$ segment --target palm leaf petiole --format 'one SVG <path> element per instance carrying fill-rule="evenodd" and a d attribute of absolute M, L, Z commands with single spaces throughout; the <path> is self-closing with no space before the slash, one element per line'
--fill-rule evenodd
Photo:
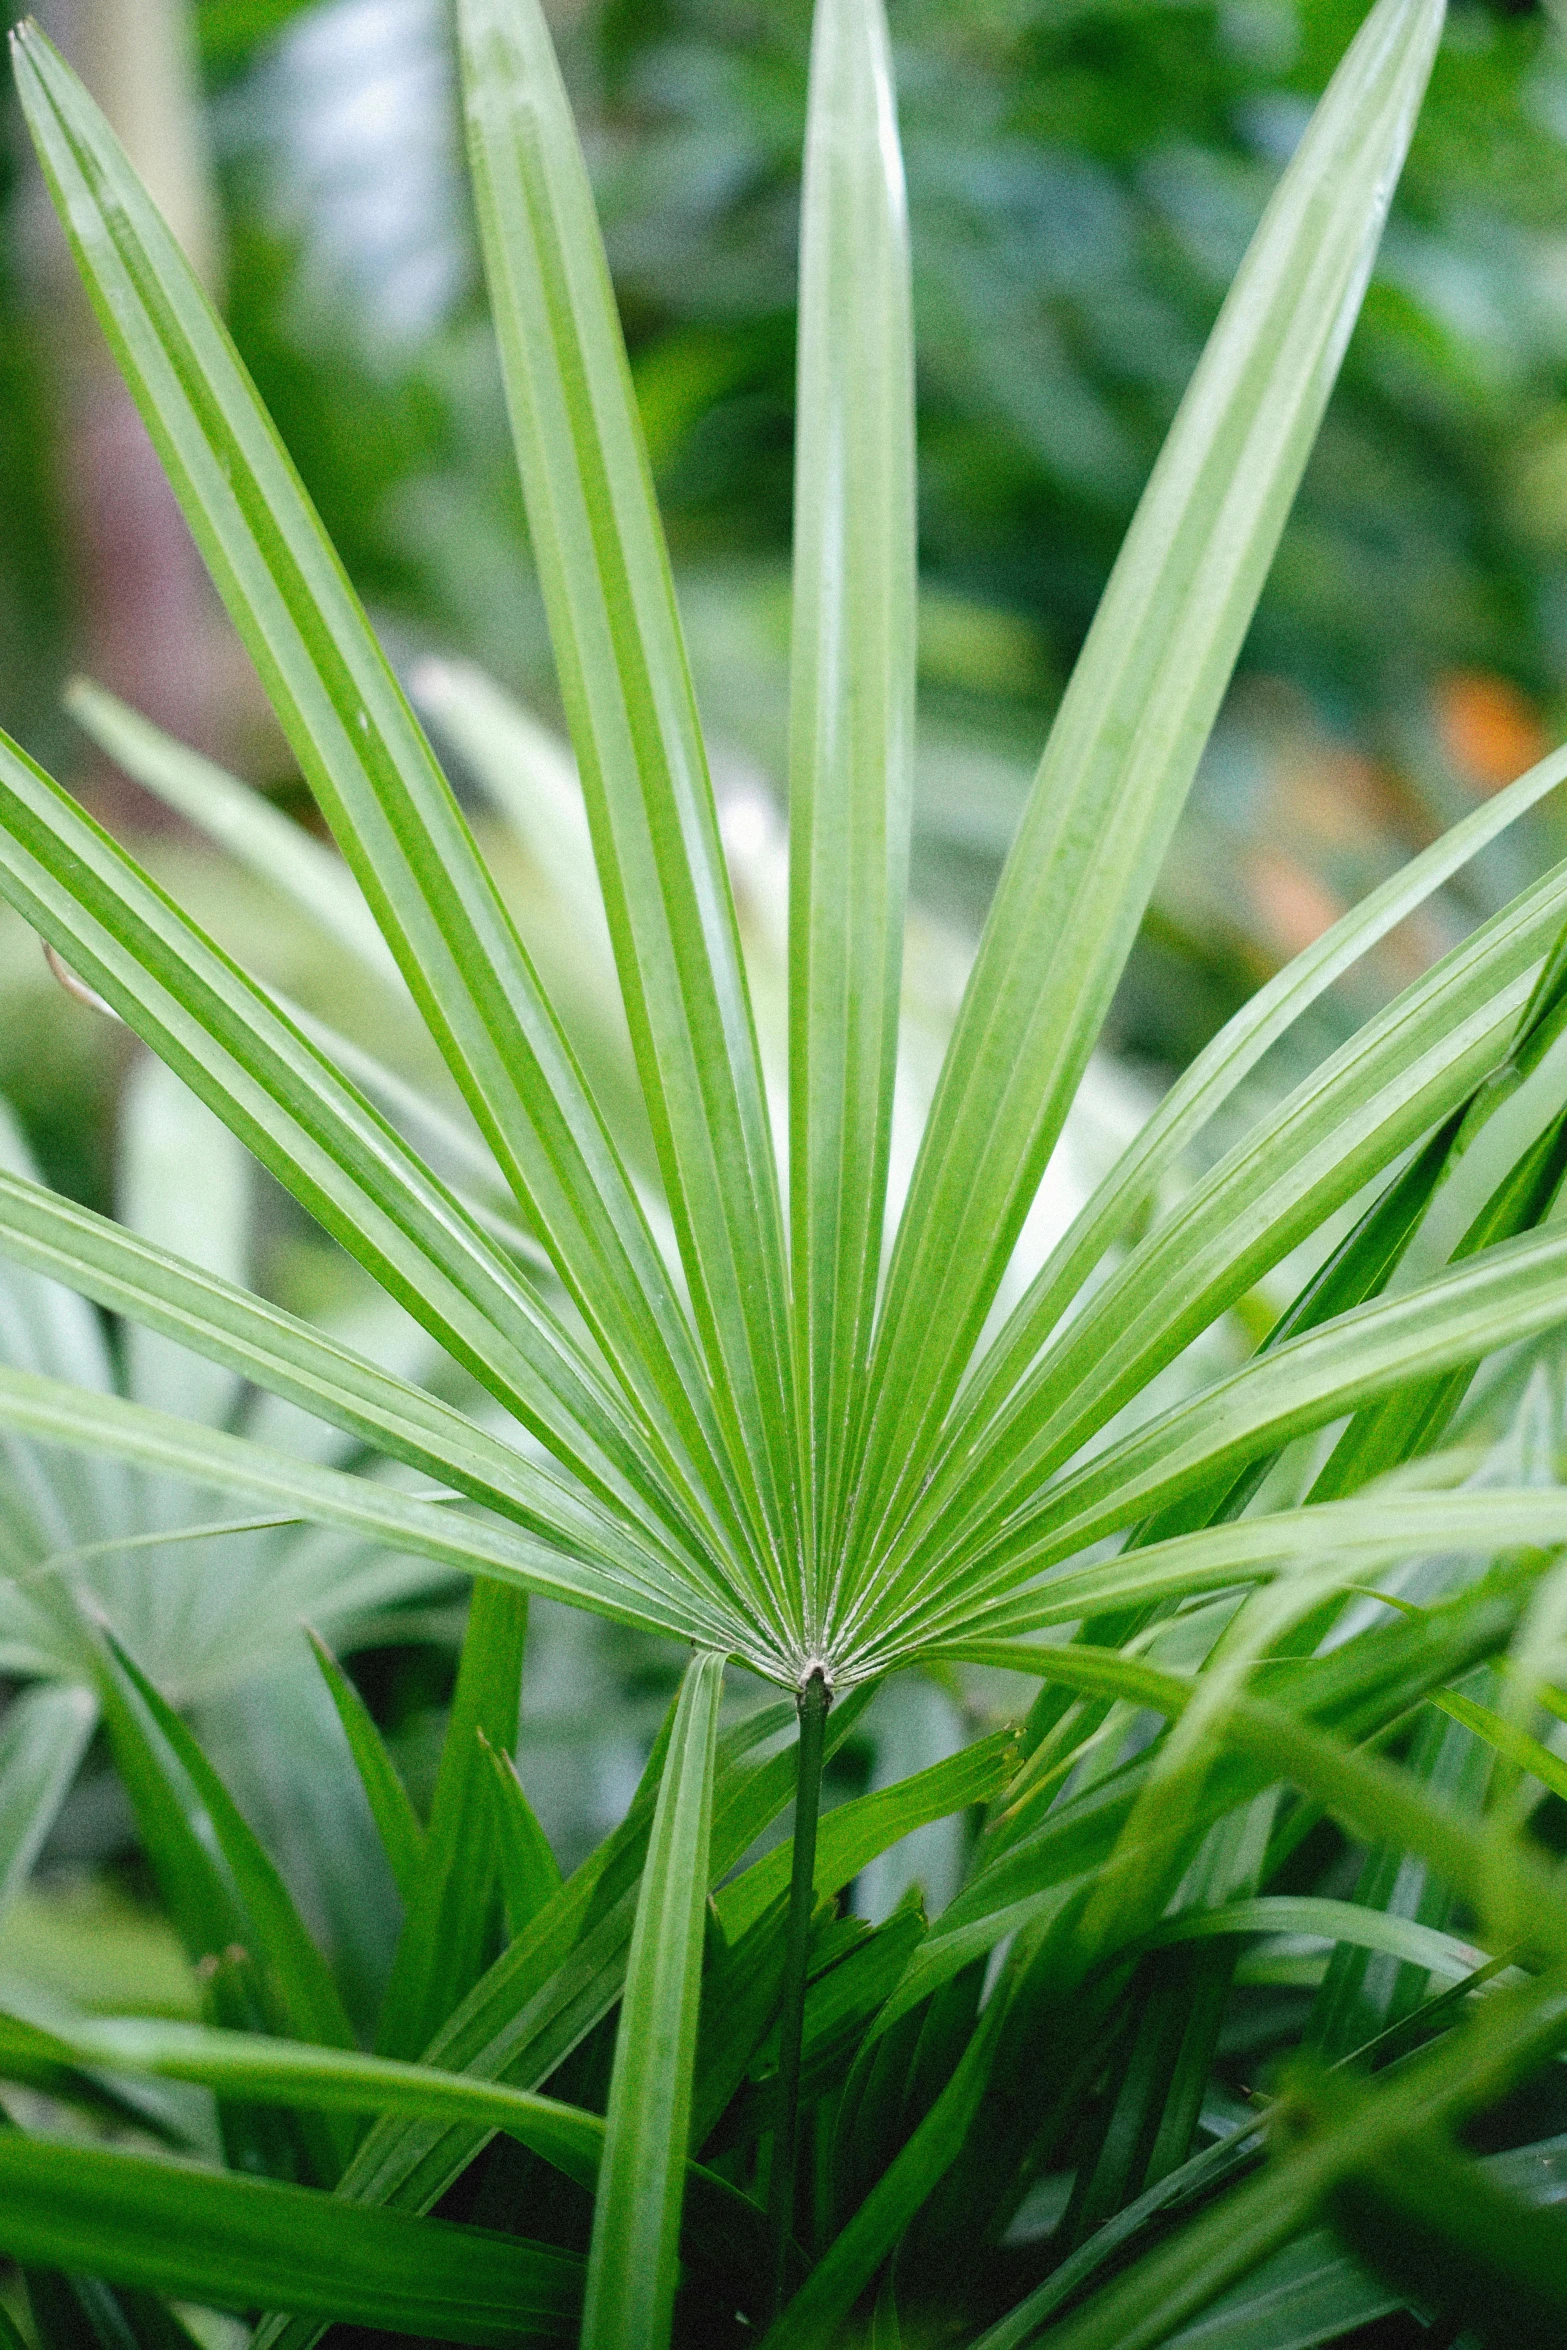
<path fill-rule="evenodd" d="M 773 2265 L 771 2318 L 777 2319 L 788 2293 L 788 2252 L 793 2230 L 804 2008 L 814 1896 L 814 1874 L 825 1743 L 825 1726 L 832 1695 L 823 1669 L 818 1665 L 807 1675 L 798 1694 L 799 1733 L 793 1851 L 780 2021 L 776 2121 L 769 2178 L 769 2215 Z"/>

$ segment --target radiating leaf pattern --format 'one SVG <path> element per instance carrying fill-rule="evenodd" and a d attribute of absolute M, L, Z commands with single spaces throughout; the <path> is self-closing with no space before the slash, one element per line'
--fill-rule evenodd
<path fill-rule="evenodd" d="M 1478 2170 L 1456 2133 L 1567 2042 L 1567 1896 L 1527 1820 L 1561 1791 L 1567 1527 L 1550 1347 L 1567 1318 L 1560 1068 L 1567 868 L 1537 879 L 1250 1123 L 1178 1197 L 1172 1179 L 1272 1046 L 1349 966 L 1567 774 L 1555 753 L 1353 910 L 1240 1012 L 1169 1095 L 1036 1272 L 1001 1285 L 1104 1022 L 1334 383 L 1443 26 L 1439 0 L 1377 0 L 1283 171 L 1146 492 L 1058 715 L 958 1011 L 905 1196 L 892 1174 L 914 709 L 913 332 L 892 58 L 880 0 L 817 0 L 802 211 L 788 942 L 777 947 L 788 1131 L 773 1131 L 768 987 L 754 996 L 591 186 L 538 0 L 459 0 L 463 111 L 502 376 L 577 768 L 451 668 L 424 683 L 528 832 L 528 761 L 587 953 L 614 977 L 643 1153 L 586 1062 L 218 318 L 90 97 L 34 26 L 13 41 L 22 108 L 84 280 L 189 522 L 338 847 L 335 854 L 90 684 L 72 689 L 80 722 L 422 1023 L 455 1088 L 449 1107 L 267 993 L 17 746 L 0 739 L 0 892 L 167 1067 L 115 1221 L 54 1196 L 6 1136 L 0 1178 L 5 1668 L 36 1682 L 0 1725 L 0 1891 L 20 1893 L 101 1715 L 205 2023 L 107 2022 L 19 1996 L 0 2024 L 8 2078 L 181 2149 L 169 2160 L 0 2131 L 0 2249 L 27 2267 L 37 2321 L 180 2343 L 168 2298 L 258 2309 L 257 2350 L 304 2350 L 333 2320 L 476 2343 L 574 2334 L 597 2350 L 658 2350 L 713 2323 L 824 2350 L 859 2310 L 876 2342 L 912 2340 L 955 2276 L 986 2313 L 982 2350 L 1134 2350 L 1213 2315 L 1211 2340 L 1258 2345 L 1286 2293 L 1332 2338 L 1419 2293 L 1419 2246 L 1440 2236 L 1449 2317 L 1557 2322 L 1556 2223 L 1530 2231 L 1551 2140 Z M 350 1674 L 322 1639 L 308 1686 L 401 1925 L 373 2020 L 351 2011 L 310 1916 L 182 1707 L 223 1672 L 182 1685 L 129 1603 L 139 1557 L 265 1537 L 271 1639 L 373 1576 L 477 1578 L 427 1818 Z M 622 1824 L 564 1877 L 514 1759 L 530 1594 L 695 1650 Z M 382 1286 L 421 1348 L 399 1367 L 246 1286 L 245 1150 Z M 1008 1674 L 1029 1712 L 815 1818 L 817 1781 L 892 1668 Z M 1262 2117 L 1224 2085 L 1221 2034 L 1236 1990 L 1311 1992 L 1311 2051 Z M 950 1819 L 973 1852 L 953 1898 L 840 1915 L 851 1881 L 910 1833 Z M 1197 1350 L 1299 1250 L 1313 1267 L 1264 1345 L 1222 1365 Z M 721 1723 L 731 1662 L 801 1701 L 798 1767 L 788 1703 Z M 1330 1887 L 1290 1875 L 1317 1830 L 1366 1855 Z M 211 2092 L 202 2161 L 169 2081 Z M 1500 1443 L 1474 1397 L 1524 1390 Z M 754 1853 L 799 1786 L 796 1836 Z M 122 1366 L 84 1300 L 129 1326 Z M 315 1585 L 294 1554 L 338 1543 Z"/>

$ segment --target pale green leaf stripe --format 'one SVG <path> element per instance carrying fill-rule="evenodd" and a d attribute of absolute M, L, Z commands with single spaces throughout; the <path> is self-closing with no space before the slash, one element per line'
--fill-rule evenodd
<path fill-rule="evenodd" d="M 1452 950 L 1316 1070 L 1229 1152 L 1099 1287 L 986 1426 L 966 1396 L 944 1435 L 930 1482 L 898 1540 L 901 1553 L 974 1544 L 1018 1496 L 1029 1492 L 1269 1267 L 1464 1098 L 1504 1054 L 1529 997 L 1534 969 L 1559 933 L 1567 903 L 1567 867 L 1559 867 Z M 907 1585 L 908 1567 L 887 1577 Z"/>
<path fill-rule="evenodd" d="M 0 2132 L 0 2249 L 24 2267 L 59 2268 L 217 2308 L 242 2309 L 271 2304 L 418 2337 L 515 2350 L 519 2341 L 568 2338 L 574 2327 L 581 2263 L 570 2254 L 514 2236 L 404 2214 L 350 2207 L 316 2190 L 218 2171 L 195 2163 L 38 2139 L 9 2128 Z"/>
<path fill-rule="evenodd" d="M 882 0 L 820 0 L 815 12 L 803 192 L 794 515 L 793 628 L 790 721 L 790 1202 L 797 1364 L 815 1515 L 818 1609 L 829 1570 L 851 1425 L 860 1409 L 879 1276 L 895 1064 L 911 787 L 916 622 L 912 315 L 906 208 Z"/>
<path fill-rule="evenodd" d="M 332 1065 L 81 809 L 16 747 L 0 735 L 0 891 L 132 1025 L 342 1245 L 460 1362 L 582 1479 L 642 1523 L 657 1494 L 661 1520 L 691 1537 L 691 1516 L 667 1490 L 628 1407 L 455 1200 Z"/>
<path fill-rule="evenodd" d="M 292 902 L 381 982 L 401 986 L 401 973 L 350 870 L 341 859 L 252 788 L 173 737 L 94 682 L 80 677 L 71 680 L 62 699 L 68 712 L 96 744 L 129 776 Z"/>
<path fill-rule="evenodd" d="M 236 1436 L 164 1415 L 111 1396 L 92 1395 L 57 1381 L 0 1367 L 0 1428 L 79 1452 L 98 1452 L 195 1483 L 245 1495 L 306 1522 L 344 1528 L 466 1574 L 485 1573 L 649 1631 L 747 1652 L 726 1623 L 713 1621 L 702 1594 L 649 1567 L 637 1574 L 621 1559 L 605 1564 L 574 1557 L 498 1525 L 459 1515 L 438 1502 L 402 1494 L 389 1485 L 298 1460 Z M 776 1658 L 757 1668 L 777 1674 Z"/>
<path fill-rule="evenodd" d="M 1331 985 L 1505 829 L 1567 778 L 1567 750 L 1557 750 L 1469 815 L 1352 908 L 1254 994 L 1188 1066 L 1082 1209 L 997 1337 L 963 1401 L 964 1424 L 983 1424 L 1016 1386 L 1092 1270 L 1156 1194 L 1160 1182 L 1266 1053 Z"/>
<path fill-rule="evenodd" d="M 682 1688 L 642 1874 L 617 2035 L 588 2267 L 582 2334 L 583 2350 L 665 2350 L 672 2323 L 703 1956 L 718 1712 L 723 1690 L 723 1657 L 705 1652 L 691 1662 Z"/>
<path fill-rule="evenodd" d="M 1526 1730 L 1457 1691 L 1443 1691 L 1430 1701 L 1475 1733 L 1506 1760 L 1537 1779 L 1543 1787 L 1567 1801 L 1567 1761 Z"/>
<path fill-rule="evenodd" d="M 31 1998 L 0 2017 L 0 2071 L 4 2066 L 7 2037 L 93 2070 L 141 2074 L 194 2083 L 235 2098 L 337 2114 L 401 2114 L 414 2119 L 462 2122 L 506 2134 L 591 2193 L 597 2180 L 607 2126 L 602 2116 L 531 2091 L 434 2067 L 308 2043 L 142 2018 L 90 2018 L 68 2013 L 51 2001 Z M 687 2181 L 703 2198 L 707 2218 L 750 2228 L 761 2220 L 759 2209 L 712 2172 L 688 2162 Z"/>
<path fill-rule="evenodd" d="M 618 1375 L 673 1458 L 689 1443 L 708 1464 L 697 1360 L 680 1307 L 617 1156 L 464 819 L 221 323 L 91 98 L 33 25 L 13 36 L 19 93 L 47 178 L 105 332 L 220 592 L 265 684 L 292 746 L 459 1087 Z"/>
<path fill-rule="evenodd" d="M 1359 1578 L 1423 1553 L 1454 1554 L 1567 1544 L 1567 1491 L 1552 1488 L 1484 1489 L 1413 1495 L 1376 1493 L 1252 1517 L 1168 1539 L 1079 1572 L 1049 1574 L 1025 1591 L 1009 1595 L 973 1619 L 973 1635 L 981 1639 L 1081 1621 L 1101 1612 L 1223 1590 L 1333 1558 Z"/>
<path fill-rule="evenodd" d="M 447 1483 L 568 1550 L 584 1547 L 589 1557 L 624 1557 L 633 1567 L 648 1555 L 622 1525 L 580 1491 L 486 1432 L 467 1416 L 263 1299 L 23 1177 L 0 1172 L 0 1255 L 52 1279 L 227 1368 L 391 1457 Z"/>
<path fill-rule="evenodd" d="M 1251 1361 L 1185 1404 L 1170 1409 L 1046 1492 L 1017 1522 L 1037 1529 L 1025 1540 L 1048 1542 L 1059 1556 L 1188 1489 L 1196 1478 L 1271 1449 L 1404 1381 L 1419 1379 L 1552 1329 L 1567 1319 L 1567 1231 L 1551 1229 L 1495 1245 L 1408 1290 L 1354 1309 Z"/>
<path fill-rule="evenodd" d="M 1144 495 L 1054 725 L 1024 822 L 1001 879 L 942 1076 L 894 1253 L 872 1384 L 877 1402 L 867 1453 L 865 1522 L 876 1525 L 893 1491 L 911 1490 L 924 1471 L 929 1443 L 956 1390 L 1105 1013 L 1260 590 L 1355 317 L 1442 23 L 1441 0 L 1379 0 L 1332 81 L 1263 217 Z"/>
<path fill-rule="evenodd" d="M 401 983 L 401 975 L 347 865 L 248 786 L 182 744 L 97 685 L 78 677 L 63 697 L 70 713 L 125 771 L 288 899 L 377 976 Z M 476 1187 L 462 1196 L 470 1213 L 533 1269 L 554 1271 L 548 1253 L 509 1215 L 498 1213 L 490 1197 L 501 1172 L 477 1129 L 463 1126 L 382 1062 L 280 994 L 279 1007 L 435 1167 Z"/>
<path fill-rule="evenodd" d="M 503 1208 L 495 1197 L 498 1173 L 493 1156 L 477 1130 L 462 1123 L 364 1047 L 346 1037 L 278 990 L 273 1001 L 325 1059 L 384 1117 L 403 1141 L 448 1187 L 469 1218 L 532 1276 L 554 1274 L 547 1252 L 532 1232 L 523 1228 L 509 1197 Z"/>
<path fill-rule="evenodd" d="M 1251 1460 L 1399 1385 L 1474 1361 L 1509 1343 L 1540 1335 L 1567 1319 L 1567 1236 L 1557 1230 L 1495 1245 L 1415 1288 L 1358 1307 L 1252 1360 L 1196 1397 L 1167 1410 L 1022 1505 L 1002 1528 L 978 1548 L 939 1558 L 883 1605 L 867 1645 L 882 1670 L 890 1626 L 917 1624 L 928 1634 L 981 1597 L 994 1598 L 1019 1579 L 1167 1505 L 1211 1477 L 1229 1476 Z"/>
<path fill-rule="evenodd" d="M 1207 1910 L 1186 1910 L 1166 1920 L 1144 1938 L 1141 1948 L 1159 1948 L 1191 1940 L 1240 1935 L 1290 1935 L 1340 1943 L 1388 1954 L 1455 1981 L 1463 1981 L 1488 1962 L 1488 1954 L 1442 1930 L 1367 1905 L 1325 1898 L 1265 1895 Z"/>
<path fill-rule="evenodd" d="M 459 16 L 471 170 L 492 307 L 537 564 L 585 795 L 633 1042 L 694 1306 L 732 1456 L 749 1477 L 758 1540 L 784 1555 L 796 1550 L 798 1457 L 788 1339 L 788 1297 L 775 1158 L 735 918 L 671 580 L 589 184 L 543 15 L 534 0 L 464 0 Z M 777 1570 L 773 1585 L 785 1616 L 799 1618 L 798 1578 Z"/>

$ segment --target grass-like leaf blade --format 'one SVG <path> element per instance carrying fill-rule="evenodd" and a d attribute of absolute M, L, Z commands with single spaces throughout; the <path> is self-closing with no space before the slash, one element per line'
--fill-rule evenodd
<path fill-rule="evenodd" d="M 389 1866 L 406 1909 L 413 1897 L 423 1859 L 424 1829 L 372 1715 L 332 1651 L 314 1630 L 307 1630 L 310 1643 L 345 1734 Z"/>
<path fill-rule="evenodd" d="M 497 1871 L 498 1831 L 484 1741 L 508 1753 L 516 1741 L 527 1622 L 527 1595 L 521 1591 L 480 1579 L 473 1589 L 415 1894 L 408 1908 L 377 2030 L 378 2052 L 412 2058 L 425 2047 L 482 1973 Z"/>
<path fill-rule="evenodd" d="M 1442 23 L 1440 0 L 1380 0 L 1341 64 L 1265 213 L 1142 500 L 1054 725 L 1032 796 L 999 885 L 939 1086 L 894 1252 L 877 1352 L 862 1524 L 873 1530 L 895 1492 L 915 1488 L 935 1426 L 952 1399 L 1105 1014 L 1278 540 L 1357 311 Z"/>
<path fill-rule="evenodd" d="M 523 1787 L 513 1756 L 481 1739 L 489 1762 L 499 1844 L 498 1861 L 508 1935 L 513 1940 L 523 1932 L 563 1882 L 560 1867 Z"/>
<path fill-rule="evenodd" d="M 822 0 L 815 12 L 804 176 L 795 472 L 793 639 L 790 726 L 790 1215 L 798 1367 L 815 1502 L 818 1608 L 825 1594 L 850 1427 L 859 1410 L 878 1285 L 896 1053 L 912 761 L 915 628 L 913 361 L 907 220 L 888 41 L 881 0 Z"/>
<path fill-rule="evenodd" d="M 624 1171 L 467 825 L 221 322 L 98 109 L 35 25 L 12 36 L 18 89 L 45 173 L 98 316 L 203 554 L 307 777 L 457 1084 L 668 1465 L 708 1454 L 695 1359 L 682 1311 Z"/>
<path fill-rule="evenodd" d="M 710 1651 L 693 1659 L 683 1684 L 650 1835 L 631 1942 L 608 2105 L 605 2149 L 595 2207 L 583 2320 L 583 2350 L 665 2350 L 673 2313 L 701 1979 L 712 1819 L 715 1745 L 724 1660 Z"/>
<path fill-rule="evenodd" d="M 575 2328 L 581 2265 L 568 2254 L 521 2239 L 403 2214 L 350 2207 L 318 2191 L 214 2172 L 191 2164 L 42 2141 L 9 2129 L 0 2133 L 0 2249 L 21 2263 L 76 2270 L 218 2308 L 284 2307 L 358 2324 L 508 2350 L 522 2334 L 565 2339 Z"/>
<path fill-rule="evenodd" d="M 727 1627 L 705 1610 L 697 1593 L 687 1603 L 677 1587 L 605 1570 L 492 1521 L 471 1518 L 426 1497 L 403 1494 L 388 1484 L 334 1470 L 108 1396 L 90 1396 L 63 1383 L 0 1368 L 0 1424 L 44 1442 L 120 1459 L 196 1483 L 248 1496 L 283 1521 L 295 1517 L 368 1535 L 388 1546 L 469 1573 L 485 1573 L 648 1630 L 701 1640 L 726 1637 Z"/>
<path fill-rule="evenodd" d="M 487 278 L 530 527 L 643 1089 L 723 1425 L 751 1504 L 758 1559 L 786 1622 L 800 1616 L 797 1582 L 776 1559 L 796 1549 L 798 1457 L 788 1345 L 788 1299 L 774 1147 L 735 917 L 672 584 L 590 186 L 543 14 L 535 0 L 465 0 L 459 15 L 470 161 Z"/>
<path fill-rule="evenodd" d="M 982 1422 L 1024 1374 L 1094 1268 L 1156 1193 L 1161 1182 L 1267 1052 L 1330 986 L 1503 831 L 1567 778 L 1567 751 L 1555 751 L 1453 827 L 1352 908 L 1259 989 L 1185 1069 L 1089 1199 L 999 1333 L 963 1406 L 969 1420 Z"/>

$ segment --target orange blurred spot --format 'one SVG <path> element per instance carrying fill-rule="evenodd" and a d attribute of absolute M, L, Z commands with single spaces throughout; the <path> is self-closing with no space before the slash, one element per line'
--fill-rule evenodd
<path fill-rule="evenodd" d="M 1345 911 L 1343 904 L 1319 877 L 1285 851 L 1260 847 L 1247 858 L 1247 875 L 1254 904 L 1272 942 L 1288 959 L 1313 943 Z"/>
<path fill-rule="evenodd" d="M 1522 691 L 1509 680 L 1485 671 L 1452 672 L 1438 680 L 1435 689 L 1436 713 L 1442 744 L 1452 765 L 1471 788 L 1486 795 L 1501 788 L 1539 760 L 1550 746 L 1539 717 Z"/>

